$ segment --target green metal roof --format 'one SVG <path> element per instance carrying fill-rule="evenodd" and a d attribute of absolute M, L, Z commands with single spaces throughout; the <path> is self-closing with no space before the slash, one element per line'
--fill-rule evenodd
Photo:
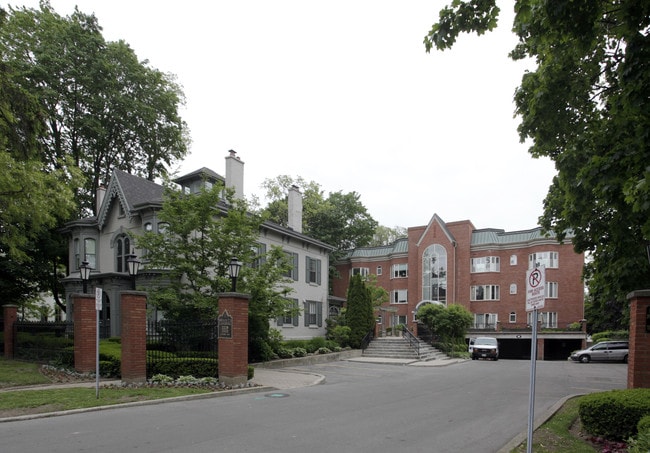
<path fill-rule="evenodd" d="M 551 240 L 558 238 L 554 232 L 543 232 L 542 227 L 534 228 L 534 229 L 510 232 L 500 229 L 486 229 L 476 230 L 472 232 L 471 246 L 492 245 L 504 245 L 518 243 L 524 243 L 546 239 Z M 574 235 L 569 231 L 565 237 L 570 239 Z"/>

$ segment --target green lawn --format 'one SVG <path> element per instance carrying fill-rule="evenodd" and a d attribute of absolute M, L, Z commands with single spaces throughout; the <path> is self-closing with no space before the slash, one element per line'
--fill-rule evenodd
<path fill-rule="evenodd" d="M 571 432 L 571 428 L 578 419 L 578 412 L 580 397 L 569 399 L 559 411 L 533 433 L 533 446 L 532 450 L 536 453 L 558 453 L 562 452 L 581 453 L 594 453 L 598 451 L 582 439 Z M 510 452 L 512 453 L 519 453 L 526 452 L 526 441 Z"/>
<path fill-rule="evenodd" d="M 3 357 L 0 361 L 0 388 L 31 385 L 44 384 L 48 383 L 49 379 L 42 375 L 39 371 L 39 365 L 34 363 L 6 360 Z"/>
<path fill-rule="evenodd" d="M 76 388 L 8 391 L 0 393 L 0 418 L 10 416 L 32 414 L 111 405 L 129 402 L 167 398 L 213 392 L 218 390 L 210 387 L 156 387 L 124 388 L 100 387 L 97 399 L 94 382 L 90 382 L 88 388 Z M 8 360 L 0 357 L 0 389 L 11 387 L 44 384 L 50 383 L 49 379 L 40 373 L 38 364 Z"/>
<path fill-rule="evenodd" d="M 138 401 L 151 400 L 207 393 L 211 390 L 204 388 L 170 387 L 156 387 L 152 388 L 99 388 L 99 398 L 97 398 L 95 388 L 74 388 L 15 391 L 2 393 L 0 399 L 0 416 L 5 416 L 52 412 L 66 410 L 105 406 Z"/>

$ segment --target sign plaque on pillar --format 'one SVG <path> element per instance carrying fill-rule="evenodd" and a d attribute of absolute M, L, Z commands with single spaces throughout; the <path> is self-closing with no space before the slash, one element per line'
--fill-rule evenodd
<path fill-rule="evenodd" d="M 227 310 L 218 317 L 218 338 L 232 338 L 232 318 L 229 314 Z"/>

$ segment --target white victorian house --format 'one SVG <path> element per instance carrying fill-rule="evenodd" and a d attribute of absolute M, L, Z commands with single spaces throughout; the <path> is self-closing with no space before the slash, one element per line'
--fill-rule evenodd
<path fill-rule="evenodd" d="M 120 313 L 119 292 L 132 289 L 133 279 L 127 272 L 127 259 L 135 244 L 134 238 L 146 231 L 159 232 L 166 227 L 157 217 L 162 205 L 163 185 L 114 169 L 108 188 L 101 188 L 97 195 L 98 215 L 70 222 L 64 228 L 69 238 L 69 274 L 62 280 L 66 290 L 67 312 L 72 318 L 71 294 L 82 292 L 83 284 L 80 275 L 80 267 L 85 260 L 92 269 L 86 290 L 93 294 L 96 288 L 102 288 L 103 301 L 100 317 L 103 326 L 102 335 L 109 336 L 120 336 Z M 278 328 L 286 339 L 306 339 L 325 335 L 325 319 L 330 313 L 337 314 L 341 304 L 340 300 L 330 300 L 328 296 L 329 254 L 333 248 L 327 244 L 302 234 L 302 194 L 295 186 L 289 192 L 289 218 L 287 227 L 265 221 L 260 230 L 258 246 L 262 252 L 277 245 L 293 257 L 294 266 L 291 272 L 293 292 L 288 296 L 300 309 L 299 316 L 288 316 L 271 321 L 271 327 Z M 234 189 L 236 197 L 243 198 L 244 162 L 231 150 L 226 158 L 226 178 L 207 168 L 203 168 L 174 180 L 187 193 L 197 192 L 205 181 L 213 182 L 221 181 Z M 144 267 L 135 277 L 138 289 L 144 289 L 163 284 L 161 271 Z M 135 254 L 142 257 L 142 252 L 136 248 Z"/>

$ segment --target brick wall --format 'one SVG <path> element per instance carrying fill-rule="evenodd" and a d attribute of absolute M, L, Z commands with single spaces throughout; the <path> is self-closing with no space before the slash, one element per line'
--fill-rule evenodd
<path fill-rule="evenodd" d="M 220 336 L 218 345 L 219 353 L 219 381 L 229 386 L 244 384 L 248 381 L 248 312 L 249 296 L 244 294 L 236 293 L 222 293 L 219 298 L 219 317 L 223 316 L 227 312 L 228 316 L 232 318 L 232 338 L 224 338 Z"/>
<path fill-rule="evenodd" d="M 95 307 L 95 299 L 94 294 L 72 294 L 73 306 L 74 332 L 74 356 L 75 370 L 82 373 L 96 372 L 96 348 L 97 326 L 97 315 Z"/>
<path fill-rule="evenodd" d="M 121 378 L 123 382 L 131 383 L 146 382 L 146 293 L 134 291 L 121 292 L 121 348 L 122 352 L 121 367 Z"/>
<path fill-rule="evenodd" d="M 647 315 L 650 308 L 650 290 L 634 291 L 627 296 L 630 301 L 630 341 L 629 348 L 627 386 L 629 388 L 650 388 L 650 333 L 647 326 Z"/>

